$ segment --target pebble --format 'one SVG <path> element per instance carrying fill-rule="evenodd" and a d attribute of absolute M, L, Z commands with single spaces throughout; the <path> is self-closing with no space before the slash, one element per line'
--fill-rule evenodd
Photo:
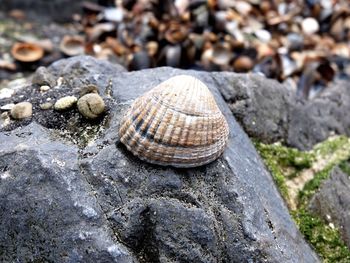
<path fill-rule="evenodd" d="M 63 77 L 59 77 L 57 80 L 57 87 L 56 85 L 57 88 L 61 86 L 63 84 L 64 80 L 64 78 Z"/>
<path fill-rule="evenodd" d="M 32 104 L 29 102 L 22 102 L 14 105 L 11 110 L 11 114 L 12 118 L 17 119 L 22 119 L 27 118 L 32 116 Z"/>
<path fill-rule="evenodd" d="M 77 98 L 74 96 L 66 96 L 56 101 L 56 103 L 54 105 L 54 109 L 59 111 L 61 110 L 65 110 L 70 108 L 77 102 Z"/>
<path fill-rule="evenodd" d="M 302 30 L 306 35 L 310 35 L 316 33 L 319 29 L 319 25 L 316 19 L 311 17 L 310 17 L 303 19 L 301 26 L 302 26 Z"/>
<path fill-rule="evenodd" d="M 79 99 L 77 104 L 79 112 L 85 117 L 89 119 L 93 119 L 98 117 L 100 114 L 104 112 L 105 108 L 105 104 L 103 100 L 98 94 L 94 93 L 90 93 L 83 96 Z"/>
<path fill-rule="evenodd" d="M 6 88 L 4 88 L 0 90 L 0 99 L 9 98 L 13 95 L 15 91 L 12 89 Z"/>
<path fill-rule="evenodd" d="M 7 126 L 9 123 L 10 125 L 10 120 L 9 113 L 7 112 L 3 112 L 0 116 L 0 128 Z"/>
<path fill-rule="evenodd" d="M 271 35 L 268 31 L 263 29 L 258 29 L 260 30 L 256 30 L 255 33 L 256 37 L 260 40 L 265 43 L 268 43 L 271 39 Z"/>
<path fill-rule="evenodd" d="M 43 92 L 48 92 L 46 91 L 50 90 L 50 86 L 46 85 L 44 85 L 40 87 L 40 91 Z"/>
<path fill-rule="evenodd" d="M 254 63 L 250 57 L 246 56 L 241 56 L 235 60 L 233 65 L 235 72 L 246 72 L 252 69 L 254 65 Z"/>
<path fill-rule="evenodd" d="M 51 108 L 52 108 L 53 104 L 48 102 L 46 103 L 44 103 L 40 104 L 40 108 L 43 110 L 47 110 Z"/>
<path fill-rule="evenodd" d="M 8 111 L 12 109 L 13 108 L 15 104 L 11 103 L 4 105 L 1 107 L 0 108 L 0 109 L 4 111 Z"/>
<path fill-rule="evenodd" d="M 239 13 L 243 15 L 244 16 L 246 16 L 251 12 L 252 8 L 251 4 L 244 1 L 236 1 L 235 8 L 238 12 Z"/>

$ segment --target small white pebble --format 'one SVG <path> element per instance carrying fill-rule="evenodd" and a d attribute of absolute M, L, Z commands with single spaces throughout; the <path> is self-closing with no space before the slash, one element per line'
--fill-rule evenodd
<path fill-rule="evenodd" d="M 70 108 L 77 102 L 77 98 L 74 96 L 66 96 L 56 101 L 56 103 L 54 105 L 55 110 L 61 111 L 59 110 L 65 110 Z"/>
<path fill-rule="evenodd" d="M 0 178 L 3 179 L 9 178 L 11 175 L 8 171 L 5 171 L 5 172 L 1 174 Z"/>
<path fill-rule="evenodd" d="M 0 90 L 0 99 L 9 98 L 13 95 L 15 91 L 12 89 L 6 88 L 4 88 Z"/>
<path fill-rule="evenodd" d="M 114 257 L 118 257 L 124 254 L 123 251 L 121 251 L 119 247 L 115 245 L 112 245 L 107 248 L 108 253 Z"/>
<path fill-rule="evenodd" d="M 58 78 L 56 84 L 57 82 L 57 86 L 55 87 L 59 87 L 63 84 L 64 80 L 63 77 L 60 77 Z"/>
<path fill-rule="evenodd" d="M 319 25 L 316 19 L 311 17 L 308 17 L 303 20 L 301 25 L 302 29 L 302 30 L 306 35 L 310 35 L 316 33 L 319 29 Z"/>
<path fill-rule="evenodd" d="M 43 92 L 48 92 L 46 91 L 50 90 L 50 86 L 46 85 L 44 85 L 40 87 L 40 91 Z"/>
<path fill-rule="evenodd" d="M 15 119 L 22 119 L 27 118 L 32 116 L 32 104 L 28 102 L 22 102 L 14 105 L 11 110 L 11 116 Z"/>
<path fill-rule="evenodd" d="M 16 105 L 12 103 L 8 103 L 10 104 L 3 105 L 0 109 L 6 111 L 10 110 Z"/>
<path fill-rule="evenodd" d="M 89 207 L 84 207 L 83 210 L 83 214 L 89 218 L 95 218 L 99 215 L 97 213 L 93 208 Z"/>
<path fill-rule="evenodd" d="M 255 34 L 258 39 L 265 43 L 268 43 L 271 39 L 271 35 L 267 30 L 261 29 L 256 31 L 255 30 Z"/>

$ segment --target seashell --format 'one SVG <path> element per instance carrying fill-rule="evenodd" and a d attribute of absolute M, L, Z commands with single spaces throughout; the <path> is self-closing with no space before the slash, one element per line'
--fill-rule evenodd
<path fill-rule="evenodd" d="M 44 52 L 43 48 L 35 44 L 31 43 L 18 43 L 14 44 L 11 50 L 11 53 L 13 57 L 17 60 L 21 62 L 35 62 L 39 60 L 44 56 Z"/>
<path fill-rule="evenodd" d="M 244 55 L 239 57 L 234 61 L 233 65 L 233 69 L 234 67 L 235 72 L 247 72 L 253 68 L 254 64 L 253 60 L 249 57 Z"/>
<path fill-rule="evenodd" d="M 218 158 L 223 152 L 228 139 L 229 129 L 225 118 L 218 107 L 213 96 L 205 84 L 192 76 L 180 75 L 171 78 L 163 82 L 142 96 L 135 100 L 126 114 L 121 123 L 119 132 L 120 140 L 134 155 L 145 161 L 156 164 L 177 167 L 194 167 L 203 165 L 211 162 Z"/>
<path fill-rule="evenodd" d="M 170 23 L 169 23 L 168 27 L 165 33 L 165 39 L 172 44 L 176 44 L 183 41 L 184 39 L 188 37 L 188 31 L 187 27 L 176 22 L 172 22 Z"/>
<path fill-rule="evenodd" d="M 151 60 L 147 52 L 145 51 L 140 51 L 138 52 L 137 52 L 132 55 L 132 59 L 129 65 L 129 70 L 131 71 L 144 69 L 152 67 L 151 66 Z"/>
<path fill-rule="evenodd" d="M 214 64 L 222 66 L 228 65 L 229 63 L 232 58 L 232 53 L 228 46 L 218 44 L 214 46 L 213 52 L 211 60 Z"/>
<path fill-rule="evenodd" d="M 59 46 L 62 53 L 68 56 L 73 56 L 80 55 L 84 54 L 85 47 L 84 46 L 84 40 L 82 37 L 78 36 L 72 36 L 66 35 L 66 37 L 65 35 L 60 43 L 60 46 Z"/>
<path fill-rule="evenodd" d="M 318 22 L 315 18 L 311 17 L 308 17 L 303 20 L 301 25 L 302 27 L 302 32 L 303 30 L 304 34 L 309 35 L 316 33 L 318 30 L 319 32 L 319 26 Z"/>
<path fill-rule="evenodd" d="M 182 54 L 181 46 L 179 45 L 173 45 L 175 46 L 170 45 L 165 47 L 165 57 L 166 65 L 172 67 L 178 67 L 180 66 L 181 58 L 181 52 Z"/>

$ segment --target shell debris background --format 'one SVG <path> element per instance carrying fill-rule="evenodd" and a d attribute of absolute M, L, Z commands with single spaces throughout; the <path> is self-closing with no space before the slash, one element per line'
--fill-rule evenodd
<path fill-rule="evenodd" d="M 185 75 L 180 75 L 171 78 L 163 82 L 142 96 L 135 100 L 126 114 L 121 123 L 119 133 L 121 142 L 126 146 L 128 150 L 141 159 L 154 164 L 167 165 L 177 167 L 194 167 L 203 165 L 211 162 L 218 158 L 224 151 L 228 139 L 229 129 L 225 118 L 218 107 L 213 96 L 205 84 L 199 80 L 191 76 Z"/>

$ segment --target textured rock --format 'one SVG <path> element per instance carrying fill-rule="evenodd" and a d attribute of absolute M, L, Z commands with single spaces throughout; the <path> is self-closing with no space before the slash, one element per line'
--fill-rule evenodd
<path fill-rule="evenodd" d="M 75 139 L 66 146 L 56 134 L 67 134 L 78 125 L 69 125 L 74 117 L 66 115 L 68 125 L 50 127 L 51 117 L 39 111 L 30 126 L 0 133 L 11 144 L 0 141 L 7 148 L 1 148 L 1 168 L 8 180 L 18 171 L 5 172 L 9 169 L 23 170 L 11 185 L 0 184 L 1 199 L 1 205 L 6 209 L 0 222 L 0 232 L 10 233 L 7 237 L 0 236 L 0 246 L 5 247 L 9 237 L 23 251 L 21 255 L 13 252 L 14 246 L 2 250 L 1 257 L 21 260 L 35 256 L 43 260 L 49 260 L 56 256 L 56 262 L 65 262 L 57 259 L 61 251 L 66 250 L 68 256 L 86 262 L 92 261 L 101 255 L 106 256 L 99 262 L 113 262 L 118 255 L 123 258 L 117 262 L 132 262 L 134 256 L 140 262 L 319 262 L 317 257 L 301 236 L 290 216 L 271 178 L 247 136 L 236 122 L 218 90 L 221 81 L 227 85 L 227 74 L 220 80 L 218 74 L 163 68 L 133 72 L 124 72 L 105 62 L 100 62 L 88 57 L 79 57 L 60 61 L 49 68 L 50 73 L 63 77 L 66 87 L 59 92 L 67 91 L 83 84 L 95 84 L 108 101 L 109 110 L 106 115 L 103 130 L 96 135 L 78 151 Z M 229 122 L 230 134 L 228 146 L 223 156 L 209 165 L 190 169 L 178 169 L 147 164 L 132 155 L 118 140 L 118 129 L 121 118 L 134 99 L 166 79 L 178 74 L 188 74 L 196 77 L 206 83 L 214 95 L 219 107 Z M 39 225 L 29 223 L 37 232 L 29 232 L 18 224 L 10 225 L 18 213 L 10 213 L 13 209 L 21 212 L 25 223 L 28 216 Z M 99 234 L 79 242 L 74 237 L 83 229 L 92 229 Z M 87 128 L 74 138 L 82 139 Z M 30 151 L 21 145 L 28 141 Z M 34 171 L 30 170 L 31 164 L 22 160 L 31 160 Z M 14 96 L 27 96 L 24 91 Z M 87 247 L 90 253 L 82 255 Z M 42 244 L 46 244 L 45 249 L 40 250 Z M 40 121 L 42 127 L 33 122 Z M 84 207 L 88 216 L 83 215 Z M 10 191 L 19 195 L 9 195 Z M 31 156 L 24 155 L 28 150 Z M 80 262 L 73 259 L 67 262 Z M 238 77 L 232 73 L 232 79 Z M 110 253 L 112 247 L 116 253 Z M 32 206 L 36 209 L 26 209 Z"/>
<path fill-rule="evenodd" d="M 349 84 L 344 81 L 338 81 L 317 97 L 311 100 L 307 101 L 297 99 L 293 91 L 286 86 L 281 84 L 274 80 L 268 80 L 261 76 L 252 74 L 212 73 L 222 94 L 234 115 L 249 135 L 267 143 L 275 142 L 281 140 L 289 145 L 303 150 L 312 148 L 313 145 L 326 139 L 333 133 L 350 135 L 350 118 L 348 118 L 348 112 L 350 112 L 350 93 Z"/>
<path fill-rule="evenodd" d="M 329 178 L 323 182 L 319 190 L 313 197 L 309 205 L 310 210 L 319 215 L 323 218 L 326 222 L 333 223 L 339 228 L 343 238 L 349 248 L 350 248 L 350 177 L 339 169 L 340 168 L 336 167 L 332 171 Z"/>
<path fill-rule="evenodd" d="M 41 127 L 36 122 L 10 133 L 0 133 L 0 262 L 136 262 L 126 247 L 116 241 L 112 232 L 97 200 L 94 196 L 92 187 L 81 174 L 78 161 L 78 148 L 72 145 L 68 145 L 51 137 L 49 131 Z"/>
<path fill-rule="evenodd" d="M 48 85 L 49 88 L 45 88 L 45 92 L 46 91 L 51 87 L 57 86 L 56 85 L 56 80 L 54 76 L 49 73 L 46 67 L 45 67 L 42 66 L 37 69 L 35 74 L 33 75 L 32 80 L 31 79 L 32 84 L 37 84 L 41 86 L 44 85 Z"/>

